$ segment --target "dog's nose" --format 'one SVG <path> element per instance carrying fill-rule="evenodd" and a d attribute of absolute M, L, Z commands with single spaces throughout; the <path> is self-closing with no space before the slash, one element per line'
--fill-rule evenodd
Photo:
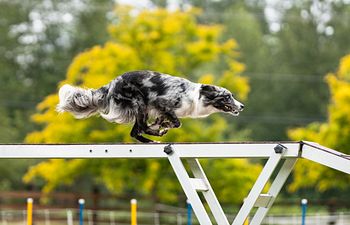
<path fill-rule="evenodd" d="M 243 110 L 244 109 L 244 105 L 240 105 L 240 110 Z"/>

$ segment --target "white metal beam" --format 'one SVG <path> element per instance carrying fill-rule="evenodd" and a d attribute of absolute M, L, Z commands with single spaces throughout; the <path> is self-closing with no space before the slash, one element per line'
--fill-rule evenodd
<path fill-rule="evenodd" d="M 344 154 L 317 144 L 318 143 L 304 142 L 303 146 L 302 147 L 302 152 L 301 157 L 315 162 L 326 166 L 340 171 L 345 173 L 350 174 L 350 158 L 348 157 Z"/>
<path fill-rule="evenodd" d="M 82 144 L 73 145 L 59 144 L 55 145 L 45 144 L 28 145 L 24 144 L 6 145 L 0 145 L 0 158 L 167 158 L 167 156 L 164 152 L 164 148 L 167 144 L 163 143 L 159 144 Z M 203 143 L 187 144 L 175 143 L 172 145 L 177 147 L 177 153 L 179 157 L 184 158 L 268 158 L 270 155 L 272 150 L 276 145 L 277 143 L 270 142 L 272 143 Z M 294 143 L 288 143 L 284 144 L 288 149 L 284 156 L 285 157 L 298 157 L 298 153 L 300 144 L 296 142 Z"/>

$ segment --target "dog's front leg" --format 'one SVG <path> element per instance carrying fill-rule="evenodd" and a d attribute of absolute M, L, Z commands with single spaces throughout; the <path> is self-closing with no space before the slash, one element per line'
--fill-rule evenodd
<path fill-rule="evenodd" d="M 161 124 L 164 122 L 165 118 L 164 116 L 161 116 L 157 117 L 155 121 L 148 125 L 150 129 L 156 130 L 160 130 L 161 128 Z"/>
<path fill-rule="evenodd" d="M 149 139 L 142 136 L 142 132 L 136 121 L 131 131 L 130 136 L 134 138 L 143 143 L 148 143 L 153 142 L 153 141 Z"/>
<path fill-rule="evenodd" d="M 164 116 L 161 116 L 157 117 L 155 121 L 147 127 L 149 127 L 149 129 L 153 130 L 157 130 L 159 134 L 155 136 L 162 136 L 168 132 L 169 128 L 165 127 L 162 127 L 163 122 L 164 123 L 165 118 Z M 152 135 L 154 135 L 153 133 Z"/>
<path fill-rule="evenodd" d="M 166 132 L 158 130 L 160 129 L 155 130 L 150 128 L 147 124 L 148 116 L 145 112 L 146 111 L 141 109 L 143 108 L 141 106 L 138 111 L 138 113 L 135 119 L 136 120 L 133 128 L 131 132 L 131 136 L 137 139 L 138 141 L 143 142 L 155 142 L 151 140 L 142 136 L 142 133 L 155 136 L 161 136 L 165 134 Z"/>
<path fill-rule="evenodd" d="M 158 117 L 155 122 L 150 125 L 147 125 L 147 123 L 144 123 L 142 126 L 142 131 L 146 134 L 156 136 L 162 136 L 167 133 L 167 130 L 165 129 L 161 130 L 161 124 L 163 123 L 164 119 L 163 117 Z"/>
<path fill-rule="evenodd" d="M 181 126 L 181 122 L 180 121 L 173 111 L 168 111 L 167 113 L 166 111 L 164 115 L 166 116 L 167 120 L 163 122 L 162 121 L 161 127 L 166 129 L 173 128 L 177 128 Z"/>

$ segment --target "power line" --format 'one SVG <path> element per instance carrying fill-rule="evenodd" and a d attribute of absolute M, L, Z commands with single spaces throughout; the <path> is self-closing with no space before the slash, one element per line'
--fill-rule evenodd
<path fill-rule="evenodd" d="M 266 81 L 275 81 L 273 82 L 282 81 L 302 82 L 313 83 L 326 83 L 324 79 L 324 76 L 319 75 L 297 74 L 291 74 L 271 73 L 246 73 L 242 73 L 251 79 Z"/>
<path fill-rule="evenodd" d="M 324 122 L 328 119 L 325 117 L 320 116 L 318 117 L 298 116 L 287 116 L 275 115 L 271 116 L 247 115 L 240 115 L 238 119 L 244 123 L 248 123 L 252 124 L 256 122 L 268 123 L 277 124 L 308 124 L 314 122 Z"/>

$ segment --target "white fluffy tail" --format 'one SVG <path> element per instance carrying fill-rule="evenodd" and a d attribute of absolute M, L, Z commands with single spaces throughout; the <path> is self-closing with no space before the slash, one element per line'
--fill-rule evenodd
<path fill-rule="evenodd" d="M 75 117 L 79 119 L 86 118 L 98 113 L 98 96 L 94 96 L 95 90 L 91 89 L 84 89 L 66 84 L 60 88 L 59 93 L 59 104 L 57 105 L 56 110 L 61 113 L 64 112 L 68 112 L 72 113 Z"/>

